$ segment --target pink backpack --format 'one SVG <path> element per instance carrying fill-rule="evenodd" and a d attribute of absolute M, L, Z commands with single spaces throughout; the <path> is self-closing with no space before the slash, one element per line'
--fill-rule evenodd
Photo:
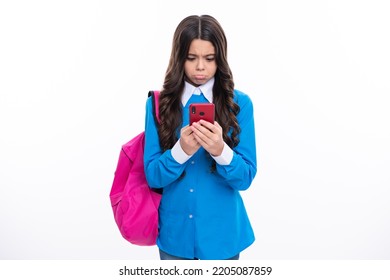
<path fill-rule="evenodd" d="M 155 192 L 148 186 L 144 172 L 143 153 L 144 155 L 144 132 L 142 132 L 127 143 L 123 145 L 119 157 L 112 187 L 110 193 L 110 198 L 115 220 L 120 232 L 124 238 L 132 244 L 146 246 L 155 245 L 158 233 L 158 209 L 161 198 L 161 194 Z M 158 111 L 159 105 L 159 91 L 150 91 L 148 96 L 152 96 L 155 119 L 159 123 Z"/>

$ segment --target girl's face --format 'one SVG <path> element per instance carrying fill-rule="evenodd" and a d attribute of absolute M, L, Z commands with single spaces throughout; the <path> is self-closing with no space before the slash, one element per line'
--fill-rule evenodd
<path fill-rule="evenodd" d="M 184 65 L 184 69 L 188 82 L 192 83 L 193 85 L 198 86 L 204 84 L 212 78 L 213 78 L 216 72 L 217 68 L 215 56 L 215 49 L 211 42 L 199 39 L 194 39 L 191 43 L 186 60 Z"/>

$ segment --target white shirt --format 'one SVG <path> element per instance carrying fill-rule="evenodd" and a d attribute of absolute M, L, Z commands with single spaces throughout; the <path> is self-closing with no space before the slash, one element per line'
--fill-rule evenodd
<path fill-rule="evenodd" d="M 184 107 L 193 94 L 198 95 L 202 94 L 203 92 L 204 97 L 211 103 L 213 103 L 213 91 L 212 93 L 214 82 L 214 77 L 204 84 L 197 87 L 185 81 L 185 85 L 181 100 Z"/>

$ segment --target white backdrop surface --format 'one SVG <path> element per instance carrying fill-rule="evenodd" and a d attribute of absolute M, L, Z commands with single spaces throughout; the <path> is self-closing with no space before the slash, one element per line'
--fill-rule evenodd
<path fill-rule="evenodd" d="M 258 156 L 258 174 L 250 189 L 242 193 L 256 234 L 256 242 L 242 253 L 242 259 L 390 259 L 390 253 L 390 81 L 390 38 L 388 30 L 390 23 L 388 2 L 376 0 L 364 1 L 330 0 L 323 1 L 287 0 L 259 1 L 172 1 L 0 1 L 0 259 L 158 259 L 157 247 L 135 247 L 122 239 L 115 225 L 109 200 L 109 193 L 121 145 L 143 129 L 146 96 L 148 89 L 160 89 L 168 62 L 173 32 L 180 20 L 191 14 L 211 14 L 220 21 L 228 37 L 230 65 L 233 71 L 236 87 L 251 96 L 255 109 Z"/>

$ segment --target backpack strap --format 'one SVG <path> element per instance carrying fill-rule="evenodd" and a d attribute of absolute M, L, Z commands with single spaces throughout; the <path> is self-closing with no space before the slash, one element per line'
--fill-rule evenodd
<path fill-rule="evenodd" d="M 154 118 L 157 125 L 158 124 L 160 123 L 159 112 L 159 96 L 160 92 L 158 91 L 149 91 L 148 93 L 148 97 L 152 96 L 152 105 L 154 114 Z"/>
<path fill-rule="evenodd" d="M 160 124 L 159 111 L 159 101 L 160 91 L 149 91 L 148 93 L 148 97 L 152 96 L 152 104 L 154 115 L 154 119 L 156 124 Z M 151 188 L 152 191 L 156 193 L 161 194 L 163 193 L 163 188 Z"/>

